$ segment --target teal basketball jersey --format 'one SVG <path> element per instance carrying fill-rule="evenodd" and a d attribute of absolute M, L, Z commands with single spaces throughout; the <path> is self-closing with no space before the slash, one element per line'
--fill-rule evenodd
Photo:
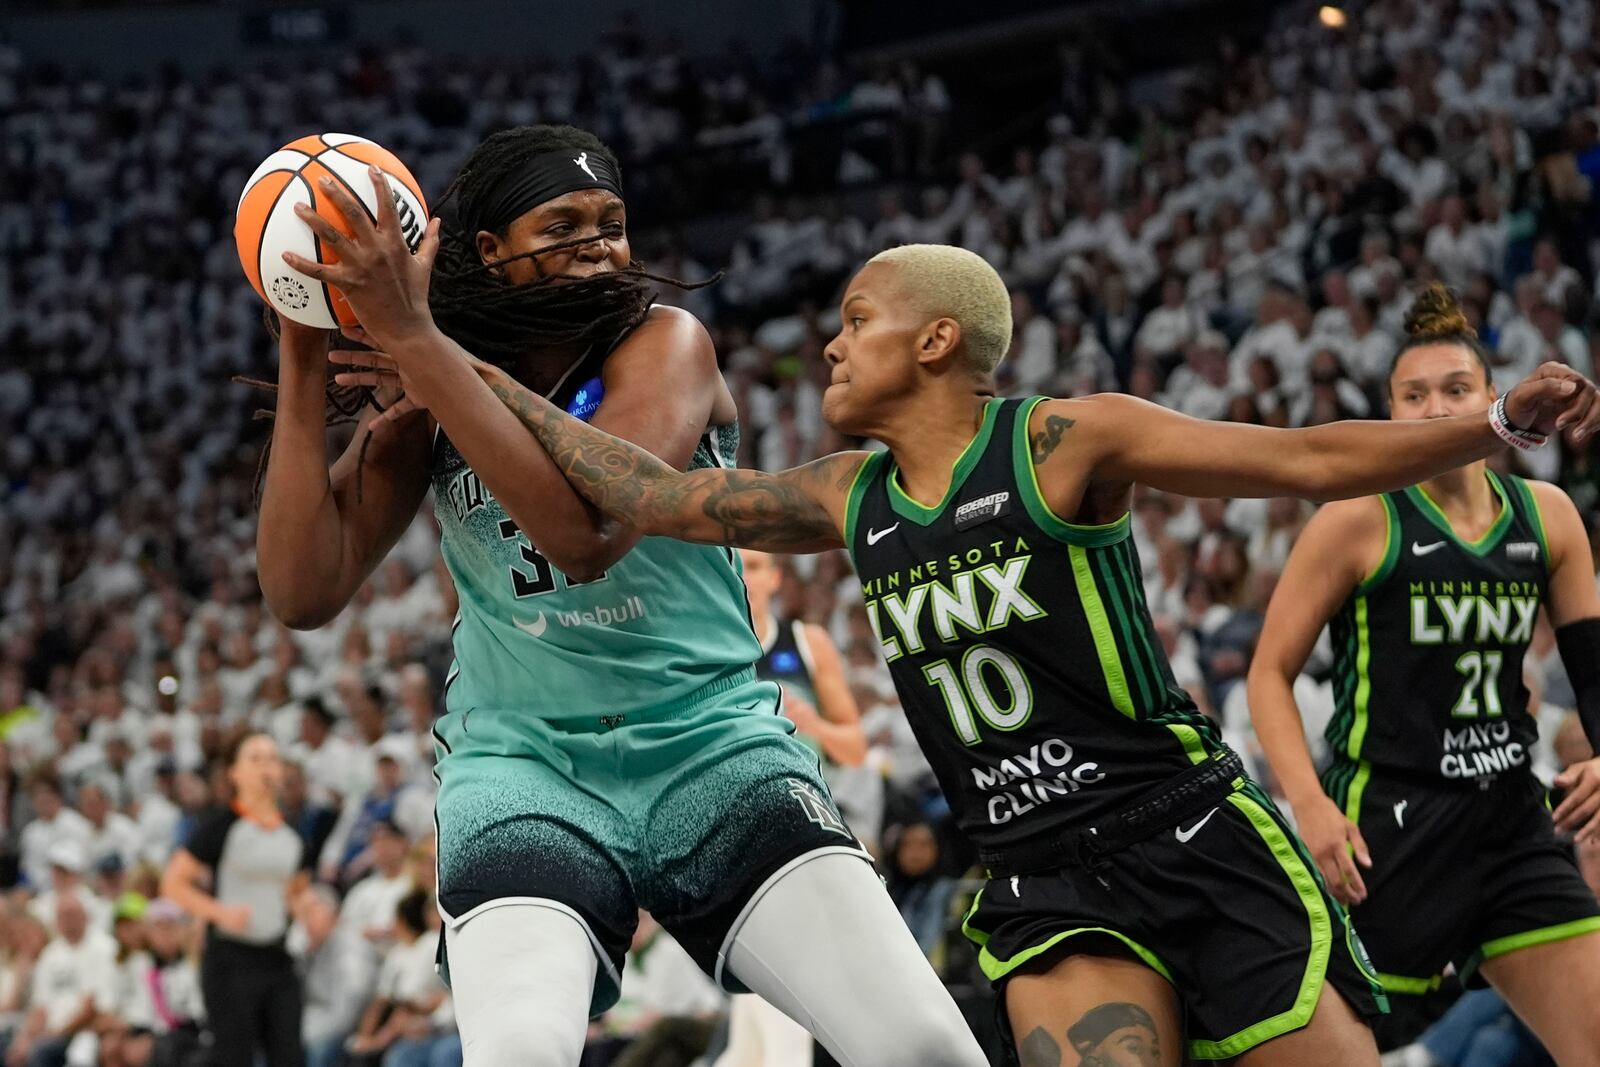
<path fill-rule="evenodd" d="M 449 713 L 472 709 L 523 710 L 543 718 L 614 716 L 680 701 L 705 685 L 748 667 L 762 655 L 751 624 L 738 553 L 726 548 L 693 545 L 661 537 L 645 537 L 599 579 L 580 584 L 554 569 L 508 516 L 442 431 L 433 443 L 432 480 L 443 555 L 461 602 L 452 631 L 455 659 L 447 677 L 445 703 Z M 601 370 L 609 350 L 593 350 L 577 362 L 552 389 L 549 400 L 586 422 L 598 408 L 604 392 Z M 735 425 L 707 429 L 689 467 L 733 467 L 739 432 Z"/>

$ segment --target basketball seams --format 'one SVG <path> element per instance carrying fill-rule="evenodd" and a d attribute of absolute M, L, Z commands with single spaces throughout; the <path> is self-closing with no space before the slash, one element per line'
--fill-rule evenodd
<path fill-rule="evenodd" d="M 245 192 L 241 197 L 241 207 L 251 191 L 257 188 L 274 174 L 287 174 L 287 178 L 262 213 L 258 232 L 252 256 L 255 269 L 254 278 L 250 277 L 249 269 L 246 267 L 247 279 L 251 281 L 259 294 L 265 297 L 264 273 L 260 258 L 267 226 L 284 192 L 296 179 L 297 171 L 283 169 L 270 171 L 258 178 Z M 237 223 L 235 238 L 237 243 Z"/>
<path fill-rule="evenodd" d="M 298 182 L 308 185 L 297 171 L 278 193 L 269 209 L 262 216 L 255 254 L 258 274 L 261 284 L 260 294 L 272 305 L 272 299 L 267 290 L 267 280 L 268 274 L 263 257 L 267 251 L 265 236 L 274 216 L 278 205 L 287 190 L 293 187 Z"/>

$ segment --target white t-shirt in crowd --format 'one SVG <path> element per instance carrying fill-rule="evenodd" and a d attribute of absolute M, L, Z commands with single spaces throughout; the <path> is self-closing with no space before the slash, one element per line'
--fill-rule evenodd
<path fill-rule="evenodd" d="M 41 953 L 35 968 L 30 996 L 30 1007 L 44 1007 L 46 1028 L 55 1032 L 73 1019 L 82 1008 L 86 997 L 93 997 L 97 1006 L 111 1008 L 115 1001 L 116 944 L 109 935 L 90 930 L 75 946 L 58 937 L 50 942 Z"/>

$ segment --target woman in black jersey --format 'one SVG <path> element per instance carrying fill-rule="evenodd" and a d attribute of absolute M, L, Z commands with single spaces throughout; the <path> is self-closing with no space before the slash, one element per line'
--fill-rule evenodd
<path fill-rule="evenodd" d="M 162 878 L 161 893 L 208 925 L 201 963 L 201 984 L 212 1041 L 212 1063 L 219 1067 L 252 1067 L 259 1050 L 270 1067 L 298 1067 L 304 1060 L 300 1036 L 301 988 L 294 964 L 284 946 L 291 898 L 309 883 L 309 859 L 301 837 L 283 819 L 276 800 L 284 769 L 275 742 L 265 733 L 249 733 L 236 740 L 227 751 L 226 772 L 234 794 L 230 805 L 205 811 L 182 847 L 175 852 Z M 208 876 L 212 892 L 208 894 L 197 885 Z"/>
<path fill-rule="evenodd" d="M 1562 637 L 1566 660 L 1600 610 L 1586 529 L 1572 501 L 1556 486 L 1492 472 L 1482 459 L 1401 491 L 1325 505 L 1300 535 L 1272 599 L 1250 675 L 1249 702 L 1257 733 L 1295 812 L 1299 830 L 1335 896 L 1347 904 L 1389 994 L 1422 994 L 1437 987 L 1447 964 L 1465 981 L 1488 979 L 1564 1065 L 1600 1063 L 1600 908 L 1554 828 L 1600 836 L 1600 759 L 1570 767 L 1556 783 L 1567 795 L 1551 814 L 1529 763 L 1538 728 L 1528 711 L 1522 664 L 1538 611 L 1544 610 Z M 1409 336 L 1389 375 L 1391 412 L 1399 420 L 1480 413 L 1496 400 L 1482 347 L 1450 294 L 1437 284 L 1419 294 L 1406 323 Z M 1332 626 L 1336 712 L 1326 732 L 1334 760 L 1318 780 L 1291 689 L 1324 625 Z"/>
<path fill-rule="evenodd" d="M 1584 436 L 1600 425 L 1595 387 L 1567 368 L 1548 364 L 1512 391 L 1496 419 L 1333 424 L 1295 431 L 1197 421 L 1127 396 L 998 399 L 993 372 L 1011 343 L 1010 294 L 983 259 L 958 247 L 914 245 L 881 252 L 851 280 L 841 303 L 842 330 L 825 349 L 833 380 L 823 399 L 824 416 L 838 431 L 887 443 L 888 453 L 845 452 L 778 474 L 738 470 L 679 472 L 632 445 L 586 425 L 462 351 L 432 342 L 361 359 L 402 373 L 429 360 L 467 360 L 548 451 L 568 480 L 603 511 L 645 533 L 773 551 L 849 550 L 902 704 L 961 827 L 991 875 L 964 924 L 986 974 L 1003 993 L 1004 1020 L 1024 1063 L 1115 1062 L 1122 1052 L 1159 1067 L 1175 1067 L 1183 1056 L 1253 1067 L 1375 1067 L 1376 1045 L 1360 1019 L 1385 1005 L 1348 924 L 1284 821 L 1173 678 L 1143 599 L 1127 514 L 1133 482 L 1192 496 L 1348 496 L 1393 489 L 1490 454 L 1504 436 L 1538 437 L 1563 420 Z M 399 305 L 419 299 L 410 284 L 365 271 L 354 280 Z M 379 384 L 381 371 L 339 376 L 347 384 Z"/>

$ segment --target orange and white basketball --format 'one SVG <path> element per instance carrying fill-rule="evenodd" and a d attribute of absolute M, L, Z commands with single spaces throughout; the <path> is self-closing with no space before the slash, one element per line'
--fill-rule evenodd
<path fill-rule="evenodd" d="M 329 329 L 357 323 L 348 303 L 338 290 L 292 269 L 281 257 L 285 250 L 322 263 L 336 263 L 338 258 L 293 211 L 296 204 L 307 203 L 342 232 L 350 232 L 341 215 L 317 184 L 325 176 L 337 181 L 376 218 L 376 194 L 366 167 L 376 165 L 387 179 L 408 245 L 415 253 L 428 221 L 426 202 L 412 173 L 390 152 L 373 142 L 350 134 L 326 133 L 297 139 L 267 157 L 250 177 L 239 200 L 234 232 L 241 263 L 253 288 L 282 315 L 306 325 Z"/>

